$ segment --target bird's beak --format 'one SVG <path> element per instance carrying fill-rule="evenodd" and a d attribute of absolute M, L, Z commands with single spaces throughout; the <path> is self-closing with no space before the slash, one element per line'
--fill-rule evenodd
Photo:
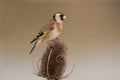
<path fill-rule="evenodd" d="M 66 19 L 67 17 L 68 16 L 63 16 L 63 19 Z"/>

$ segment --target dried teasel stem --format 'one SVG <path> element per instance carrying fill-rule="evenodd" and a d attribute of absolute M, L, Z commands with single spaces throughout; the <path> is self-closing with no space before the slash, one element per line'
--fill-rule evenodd
<path fill-rule="evenodd" d="M 59 39 L 55 39 L 57 40 L 51 41 L 48 42 L 48 46 L 47 46 L 46 50 L 43 55 L 40 63 L 41 65 L 37 67 L 39 67 L 38 71 L 39 70 L 37 74 L 38 76 L 46 78 L 48 80 L 59 80 L 67 76 L 63 76 L 64 73 L 66 69 L 66 55 L 67 49 L 63 42 Z"/>
<path fill-rule="evenodd" d="M 47 72 L 46 71 L 47 75 L 48 80 L 50 79 L 50 76 L 48 71 L 49 67 L 49 63 L 51 54 L 52 52 L 52 48 L 48 57 L 46 69 L 48 70 L 46 70 Z"/>

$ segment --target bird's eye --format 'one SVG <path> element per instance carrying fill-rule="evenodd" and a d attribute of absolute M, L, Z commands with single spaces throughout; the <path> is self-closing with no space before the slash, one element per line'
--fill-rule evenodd
<path fill-rule="evenodd" d="M 62 14 L 60 15 L 61 19 L 64 15 Z"/>
<path fill-rule="evenodd" d="M 61 14 L 60 16 L 61 20 L 63 20 L 63 16 L 65 15 Z"/>

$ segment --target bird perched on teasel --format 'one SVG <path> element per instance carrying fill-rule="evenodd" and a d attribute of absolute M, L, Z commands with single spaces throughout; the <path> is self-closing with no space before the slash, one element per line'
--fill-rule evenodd
<path fill-rule="evenodd" d="M 60 34 L 63 28 L 63 20 L 67 18 L 64 14 L 60 12 L 56 12 L 53 16 L 53 17 L 49 22 L 49 23 L 42 27 L 38 33 L 30 43 L 34 43 L 34 45 L 30 52 L 30 55 L 32 53 L 36 46 L 38 46 L 41 42 L 51 40 L 55 40 Z"/>

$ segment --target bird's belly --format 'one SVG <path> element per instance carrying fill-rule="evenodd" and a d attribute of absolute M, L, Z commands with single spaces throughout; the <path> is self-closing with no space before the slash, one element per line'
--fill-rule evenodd
<path fill-rule="evenodd" d="M 60 34 L 62 29 L 63 28 L 59 29 L 55 27 L 54 26 L 54 30 L 53 30 L 46 35 L 43 39 L 46 40 L 53 40 L 56 39 Z"/>
<path fill-rule="evenodd" d="M 61 32 L 55 31 L 53 32 L 52 32 L 48 40 L 52 40 L 58 37 L 60 33 Z"/>

